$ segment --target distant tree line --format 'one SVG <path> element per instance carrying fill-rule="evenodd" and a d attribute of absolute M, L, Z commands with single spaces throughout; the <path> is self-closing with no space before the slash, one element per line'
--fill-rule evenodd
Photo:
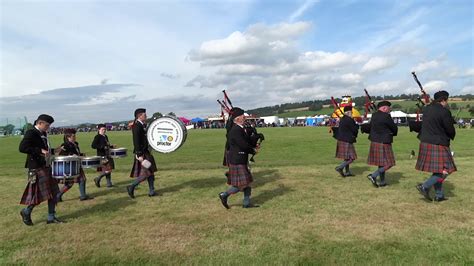
<path fill-rule="evenodd" d="M 254 114 L 260 116 L 266 116 L 282 114 L 288 110 L 300 108 L 307 108 L 311 111 L 318 111 L 322 109 L 324 105 L 330 105 L 331 103 L 330 99 L 326 99 L 324 100 L 316 100 L 299 102 L 291 103 L 286 103 L 272 106 L 268 106 L 247 110 L 248 113 Z M 392 95 L 376 96 L 372 96 L 372 100 L 376 101 L 385 100 L 409 100 L 416 101 L 420 94 L 402 94 L 400 95 Z M 363 106 L 366 101 L 365 95 L 363 96 L 352 97 L 352 101 L 358 106 Z M 457 98 L 462 98 L 463 101 L 474 100 L 474 95 L 470 94 L 465 94 L 467 95 L 451 96 Z M 403 111 L 410 113 L 416 112 L 416 106 L 403 109 Z M 398 104 L 394 104 L 391 109 L 398 110 L 402 110 L 402 106 Z M 341 98 L 335 98 L 337 102 L 341 102 Z M 456 108 L 456 104 L 454 103 L 454 109 Z"/>

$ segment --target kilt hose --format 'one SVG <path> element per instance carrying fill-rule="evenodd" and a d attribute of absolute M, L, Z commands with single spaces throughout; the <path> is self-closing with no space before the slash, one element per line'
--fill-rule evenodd
<path fill-rule="evenodd" d="M 97 172 L 102 172 L 103 174 L 107 172 L 111 173 L 114 168 L 115 170 L 115 166 L 114 159 L 110 157 L 107 157 L 107 163 L 101 164 L 101 166 L 97 167 Z"/>
<path fill-rule="evenodd" d="M 37 205 L 44 201 L 51 199 L 56 201 L 56 195 L 59 193 L 59 189 L 57 180 L 51 177 L 50 170 L 52 170 L 48 167 L 44 167 L 36 170 L 36 181 L 34 182 L 29 181 L 26 187 L 20 202 L 20 204 L 27 205 Z"/>
<path fill-rule="evenodd" d="M 386 170 L 395 165 L 395 160 L 394 155 L 391 144 L 387 144 L 374 142 L 371 142 L 367 162 L 367 164 L 372 165 L 379 166 L 383 166 L 385 170 Z"/>
<path fill-rule="evenodd" d="M 338 140 L 337 142 L 336 153 L 336 158 L 347 160 L 349 160 L 347 159 L 353 160 L 357 159 L 357 155 L 353 143 L 350 143 Z"/>
<path fill-rule="evenodd" d="M 130 176 L 131 178 L 138 177 L 148 177 L 154 175 L 154 172 L 158 171 L 157 170 L 157 168 L 155 160 L 153 156 L 149 153 L 145 153 L 143 156 L 146 160 L 150 161 L 151 165 L 148 169 L 142 166 L 141 162 L 137 159 L 135 158 Z"/>
<path fill-rule="evenodd" d="M 253 177 L 249 169 L 247 164 L 229 164 L 229 174 L 227 178 L 227 184 L 233 186 L 237 187 L 241 189 L 246 187 L 250 185 L 253 181 Z"/>
<path fill-rule="evenodd" d="M 416 170 L 433 173 L 442 173 L 445 171 L 450 174 L 453 172 L 457 171 L 451 152 L 449 147 L 421 142 L 420 142 L 417 162 L 415 168 Z"/>

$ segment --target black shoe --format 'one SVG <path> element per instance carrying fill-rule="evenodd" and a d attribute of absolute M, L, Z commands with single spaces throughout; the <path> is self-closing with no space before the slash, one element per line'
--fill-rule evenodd
<path fill-rule="evenodd" d="M 57 202 L 63 202 L 62 195 L 63 194 L 58 194 L 57 198 Z"/>
<path fill-rule="evenodd" d="M 95 179 L 94 177 L 94 182 L 96 186 L 96 187 L 100 188 L 100 181 L 97 176 Z"/>
<path fill-rule="evenodd" d="M 153 197 L 158 196 L 158 193 L 154 192 L 147 195 L 150 197 Z"/>
<path fill-rule="evenodd" d="M 337 167 L 334 169 L 342 176 L 340 177 L 345 177 L 343 170 Z"/>
<path fill-rule="evenodd" d="M 344 176 L 346 177 L 355 176 L 353 173 L 349 172 L 347 173 L 345 173 Z"/>
<path fill-rule="evenodd" d="M 54 218 L 53 220 L 49 220 L 48 219 L 47 224 L 56 224 L 65 223 L 65 222 L 58 219 L 59 218 L 54 217 Z"/>
<path fill-rule="evenodd" d="M 382 187 L 388 186 L 388 184 L 386 183 L 382 183 L 384 184 L 380 184 L 377 186 Z"/>
<path fill-rule="evenodd" d="M 377 183 L 375 178 L 370 174 L 368 175 L 367 176 L 367 177 L 371 183 L 372 183 L 374 187 L 378 188 L 379 187 Z"/>
<path fill-rule="evenodd" d="M 113 185 L 108 185 L 105 187 L 109 188 L 113 188 L 115 186 Z"/>
<path fill-rule="evenodd" d="M 134 194 L 134 190 L 132 186 L 130 185 L 126 187 L 127 189 L 128 195 L 131 196 L 129 197 L 133 199 L 135 198 Z"/>
<path fill-rule="evenodd" d="M 241 207 L 246 208 L 257 208 L 261 206 L 258 205 L 250 204 L 248 205 L 244 205 Z"/>
<path fill-rule="evenodd" d="M 229 204 L 228 206 L 227 200 L 228 196 L 225 195 L 224 192 L 220 192 L 222 193 L 219 193 L 219 197 L 223 206 L 227 209 L 230 209 Z"/>
<path fill-rule="evenodd" d="M 429 195 L 429 189 L 426 189 L 421 183 L 416 186 L 416 187 L 420 194 L 422 194 L 425 198 L 426 199 L 430 201 L 432 201 L 431 197 Z"/>
<path fill-rule="evenodd" d="M 24 213 L 23 209 L 22 211 L 21 209 L 20 214 L 25 225 L 30 226 L 34 225 L 33 224 L 31 219 L 31 215 L 29 214 Z"/>
<path fill-rule="evenodd" d="M 443 196 L 444 197 L 436 197 L 435 196 L 434 201 L 439 202 L 448 200 L 448 198 L 447 198 Z"/>
<path fill-rule="evenodd" d="M 94 199 L 94 197 L 88 195 L 84 196 L 86 197 L 80 198 L 80 201 L 84 201 Z"/>

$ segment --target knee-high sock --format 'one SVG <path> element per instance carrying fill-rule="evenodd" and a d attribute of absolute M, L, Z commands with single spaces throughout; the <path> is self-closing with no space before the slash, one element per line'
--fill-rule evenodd
<path fill-rule="evenodd" d="M 155 193 L 155 189 L 154 184 L 155 179 L 154 175 L 152 175 L 147 178 L 147 179 L 149 187 L 149 194 L 153 194 Z"/>
<path fill-rule="evenodd" d="M 385 179 L 385 172 L 386 171 L 380 173 L 380 183 L 381 185 L 385 185 L 386 184 Z"/>
<path fill-rule="evenodd" d="M 244 194 L 243 205 L 246 206 L 248 206 L 250 204 L 251 188 L 252 187 L 247 187 L 243 189 Z"/>
<path fill-rule="evenodd" d="M 142 182 L 148 178 L 149 177 L 136 177 L 134 181 L 132 183 L 132 185 L 131 183 L 133 189 L 137 186 Z"/>
<path fill-rule="evenodd" d="M 354 161 L 351 159 L 345 159 L 337 168 L 341 170 L 342 169 L 346 168 L 348 169 L 349 164 L 350 164 Z"/>
<path fill-rule="evenodd" d="M 230 196 L 230 195 L 238 193 L 240 191 L 238 187 L 232 186 L 225 192 L 224 191 L 225 196 Z"/>
<path fill-rule="evenodd" d="M 101 174 L 97 177 L 97 178 L 99 182 L 101 181 L 102 177 L 106 176 L 107 174 L 108 173 L 103 173 Z"/>
<path fill-rule="evenodd" d="M 372 177 L 376 178 L 377 177 L 382 173 L 385 172 L 385 171 L 383 166 L 379 166 L 377 170 L 375 170 L 372 174 L 371 173 Z"/>
<path fill-rule="evenodd" d="M 48 202 L 48 220 L 53 220 L 55 217 L 55 209 L 56 203 L 53 199 L 49 199 Z"/>
<path fill-rule="evenodd" d="M 442 173 L 433 173 L 432 176 L 431 176 L 423 183 L 423 187 L 427 188 L 428 189 L 432 187 L 433 185 L 437 183 L 439 178 L 442 178 Z"/>
<path fill-rule="evenodd" d="M 35 206 L 36 205 L 29 205 L 25 208 L 24 209 L 24 213 L 28 215 L 31 215 L 32 212 Z"/>
<path fill-rule="evenodd" d="M 112 186 L 111 177 L 111 173 L 108 173 L 104 176 L 106 176 L 107 186 L 108 187 Z"/>
<path fill-rule="evenodd" d="M 79 183 L 80 198 L 85 198 L 86 196 L 86 180 L 81 180 Z"/>

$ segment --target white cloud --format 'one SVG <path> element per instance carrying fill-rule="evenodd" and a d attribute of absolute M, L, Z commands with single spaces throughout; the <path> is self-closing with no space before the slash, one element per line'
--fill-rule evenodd
<path fill-rule="evenodd" d="M 293 22 L 304 14 L 304 12 L 311 8 L 313 5 L 319 2 L 318 0 L 306 0 L 302 5 L 289 16 L 289 22 Z"/>
<path fill-rule="evenodd" d="M 424 89 L 428 91 L 428 90 L 434 92 L 441 90 L 445 90 L 448 89 L 448 84 L 446 81 L 438 80 L 432 80 L 434 81 L 430 81 L 423 85 Z"/>
<path fill-rule="evenodd" d="M 391 67 L 395 65 L 396 64 L 396 60 L 390 58 L 384 57 L 373 57 L 369 59 L 369 61 L 364 64 L 362 68 L 362 72 L 378 72 Z"/>
<path fill-rule="evenodd" d="M 418 65 L 411 69 L 413 70 L 411 71 L 422 72 L 430 69 L 434 69 L 439 67 L 440 66 L 440 62 L 437 60 L 429 60 L 431 61 L 427 61 L 419 63 Z"/>

